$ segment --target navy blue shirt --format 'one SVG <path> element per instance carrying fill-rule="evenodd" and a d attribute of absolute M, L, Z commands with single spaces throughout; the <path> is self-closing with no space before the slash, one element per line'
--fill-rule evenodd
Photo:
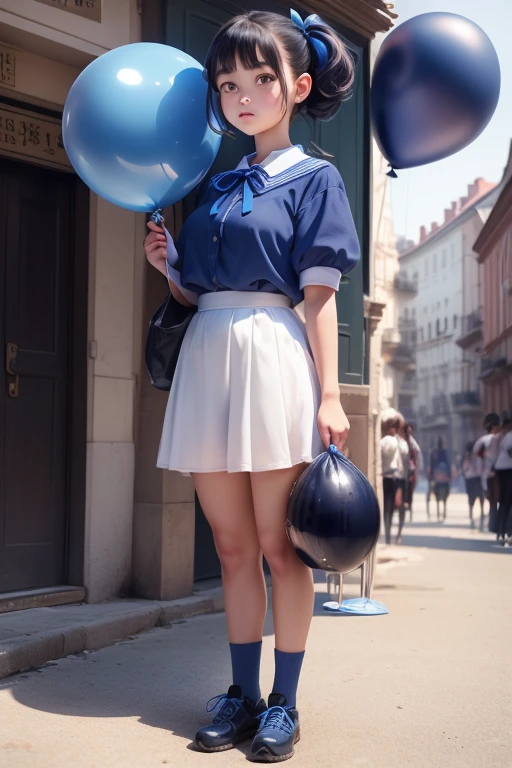
<path fill-rule="evenodd" d="M 337 289 L 340 276 L 354 267 L 359 258 L 359 244 L 343 182 L 338 171 L 332 164 L 306 156 L 298 146 L 274 152 L 260 165 L 249 165 L 253 156 L 244 157 L 235 171 L 215 175 L 199 197 L 197 207 L 184 223 L 176 242 L 176 253 L 172 259 L 168 251 L 168 276 L 178 285 L 198 295 L 216 291 L 261 291 L 286 294 L 295 304 L 303 300 L 303 286 L 310 284 L 329 285 Z"/>

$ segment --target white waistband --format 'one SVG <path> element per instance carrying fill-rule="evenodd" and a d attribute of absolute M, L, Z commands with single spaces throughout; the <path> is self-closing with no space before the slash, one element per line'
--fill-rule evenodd
<path fill-rule="evenodd" d="M 213 309 L 228 308 L 261 307 L 286 307 L 290 308 L 292 304 L 291 299 L 283 294 L 263 292 L 235 291 L 227 290 L 228 291 L 209 292 L 198 297 L 198 310 L 201 311 Z"/>

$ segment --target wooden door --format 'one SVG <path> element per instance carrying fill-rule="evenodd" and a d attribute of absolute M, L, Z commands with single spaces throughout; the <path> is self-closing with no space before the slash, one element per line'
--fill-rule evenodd
<path fill-rule="evenodd" d="M 74 175 L 2 159 L 0 163 L 0 332 L 2 357 L 0 372 L 0 592 L 19 590 L 64 584 L 66 577 L 66 548 L 70 486 L 69 481 L 71 446 L 70 434 L 71 414 L 70 386 L 72 362 L 72 282 L 75 180 Z"/>

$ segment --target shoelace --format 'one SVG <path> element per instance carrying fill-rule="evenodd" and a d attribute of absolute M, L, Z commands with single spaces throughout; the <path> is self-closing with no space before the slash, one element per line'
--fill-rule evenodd
<path fill-rule="evenodd" d="M 235 704 L 241 705 L 244 701 L 242 699 L 234 698 L 228 698 L 226 693 L 224 693 L 211 698 L 206 705 L 206 712 L 209 713 L 213 712 L 216 708 L 222 704 L 221 708 L 212 721 L 217 724 L 229 719 L 230 719 L 236 710 Z M 210 706 L 212 702 L 214 702 L 212 706 Z"/>
<path fill-rule="evenodd" d="M 261 721 L 260 728 L 268 727 L 283 731 L 287 733 L 292 733 L 295 727 L 295 725 L 284 708 L 281 706 L 273 706 L 268 709 L 259 715 L 258 717 Z"/>

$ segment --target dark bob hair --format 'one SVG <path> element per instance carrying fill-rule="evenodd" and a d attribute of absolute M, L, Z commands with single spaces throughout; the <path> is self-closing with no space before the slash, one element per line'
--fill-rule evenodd
<path fill-rule="evenodd" d="M 208 83 L 207 106 L 209 126 L 217 133 L 232 135 L 221 109 L 216 80 L 219 73 L 228 73 L 234 70 L 237 54 L 244 68 L 251 69 L 261 66 L 258 50 L 264 62 L 273 69 L 281 86 L 284 106 L 287 100 L 287 89 L 280 52 L 276 44 L 279 40 L 287 56 L 290 67 L 295 77 L 308 72 L 312 78 L 312 89 L 306 100 L 296 105 L 291 117 L 303 113 L 314 119 L 328 120 L 335 115 L 344 99 L 348 96 L 354 80 L 354 62 L 347 49 L 335 32 L 328 26 L 319 24 L 310 26 L 307 30 L 325 44 L 328 52 L 328 61 L 324 68 L 317 71 L 316 53 L 299 28 L 291 19 L 279 14 L 270 12 L 251 11 L 231 18 L 217 33 L 209 48 L 205 62 L 205 77 Z M 221 127 L 220 132 L 212 122 L 211 113 L 216 116 Z"/>

